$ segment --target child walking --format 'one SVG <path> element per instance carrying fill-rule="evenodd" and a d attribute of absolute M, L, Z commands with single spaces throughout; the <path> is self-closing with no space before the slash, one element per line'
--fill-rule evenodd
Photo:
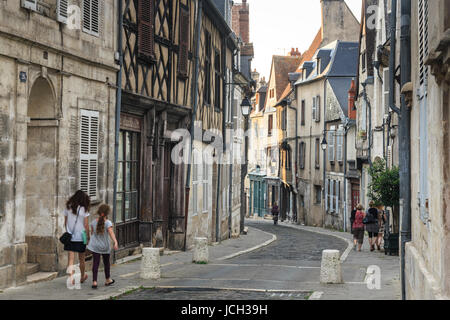
<path fill-rule="evenodd" d="M 108 216 L 111 212 L 111 208 L 106 204 L 102 204 L 97 211 L 98 218 L 91 222 L 91 237 L 87 247 L 93 254 L 93 281 L 92 288 L 96 289 L 98 285 L 97 280 L 98 270 L 100 262 L 100 256 L 103 256 L 104 271 L 106 280 L 105 285 L 108 286 L 112 285 L 116 281 L 110 278 L 110 257 L 111 249 L 109 239 L 110 236 L 114 243 L 114 250 L 118 250 L 118 244 L 113 229 L 113 225 L 111 221 L 107 219 Z"/>

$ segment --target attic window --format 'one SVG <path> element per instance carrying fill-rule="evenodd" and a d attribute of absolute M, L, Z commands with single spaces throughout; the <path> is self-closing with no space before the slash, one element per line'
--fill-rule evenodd
<path fill-rule="evenodd" d="M 366 70 L 366 52 L 362 53 L 361 58 L 361 62 L 362 70 L 363 74 Z"/>

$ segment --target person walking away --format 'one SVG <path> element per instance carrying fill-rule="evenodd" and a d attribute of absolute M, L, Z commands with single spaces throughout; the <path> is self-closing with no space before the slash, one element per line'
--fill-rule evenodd
<path fill-rule="evenodd" d="M 273 208 L 272 209 L 272 213 L 273 217 L 274 225 L 277 225 L 279 213 L 279 209 L 277 203 L 278 202 L 274 202 Z"/>
<path fill-rule="evenodd" d="M 71 241 L 64 245 L 64 250 L 68 252 L 68 265 L 67 272 L 72 277 L 75 272 L 73 267 L 74 265 L 75 253 L 78 253 L 79 261 L 79 266 L 81 274 L 81 278 L 80 282 L 84 283 L 89 276 L 85 273 L 85 257 L 86 245 L 89 237 L 88 230 L 88 221 L 90 205 L 90 199 L 88 195 L 80 189 L 66 202 L 66 208 L 63 213 L 65 217 L 64 224 L 67 232 L 69 232 L 72 236 Z M 72 283 L 75 284 L 74 280 L 73 278 Z"/>
<path fill-rule="evenodd" d="M 375 205 L 374 201 L 370 201 L 369 204 L 369 208 L 367 211 L 367 215 L 368 219 L 366 226 L 366 231 L 368 232 L 369 236 L 369 243 L 371 248 L 370 251 L 374 251 L 375 249 L 376 242 L 378 238 L 379 228 L 379 212 Z"/>
<path fill-rule="evenodd" d="M 357 211 L 356 206 L 351 212 L 350 223 L 351 221 L 350 225 L 351 229 L 351 234 L 353 234 L 353 224 L 355 220 L 355 216 Z"/>
<path fill-rule="evenodd" d="M 93 279 L 92 288 L 95 289 L 98 287 L 97 279 L 101 256 L 103 259 L 105 278 L 105 286 L 109 286 L 116 282 L 110 277 L 110 260 L 111 248 L 109 238 L 110 237 L 114 244 L 114 250 L 118 250 L 118 244 L 113 229 L 113 225 L 111 221 L 107 219 L 112 210 L 108 204 L 102 204 L 98 209 L 97 214 L 99 217 L 91 222 L 91 239 L 87 247 L 93 254 L 93 268 L 92 266 Z"/>
<path fill-rule="evenodd" d="M 363 207 L 360 203 L 356 208 L 355 217 L 352 227 L 354 242 L 354 249 L 356 250 L 358 244 L 358 251 L 361 252 L 361 249 L 363 244 L 365 231 L 363 221 L 366 215 Z"/>
<path fill-rule="evenodd" d="M 384 210 L 379 209 L 379 221 L 380 229 L 379 227 L 378 237 L 376 243 L 378 251 L 382 250 L 381 249 L 381 246 L 384 236 L 386 220 L 386 215 L 384 211 Z"/>

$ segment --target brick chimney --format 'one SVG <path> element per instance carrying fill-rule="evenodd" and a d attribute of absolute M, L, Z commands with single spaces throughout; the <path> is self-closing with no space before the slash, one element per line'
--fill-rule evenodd
<path fill-rule="evenodd" d="M 232 28 L 235 33 L 241 38 L 244 43 L 250 43 L 250 39 L 249 16 L 249 7 L 246 0 L 242 0 L 242 4 L 234 4 L 232 10 Z"/>
<path fill-rule="evenodd" d="M 355 80 L 352 80 L 350 89 L 348 95 L 348 115 L 349 119 L 356 120 L 357 115 L 357 111 L 355 106 L 356 90 L 356 85 Z"/>
<path fill-rule="evenodd" d="M 300 57 L 301 55 L 301 54 L 298 49 L 299 48 L 291 48 L 291 50 L 288 54 L 288 56 L 296 57 Z"/>

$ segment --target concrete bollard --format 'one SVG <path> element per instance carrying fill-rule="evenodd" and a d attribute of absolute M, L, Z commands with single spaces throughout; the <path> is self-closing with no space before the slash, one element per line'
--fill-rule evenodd
<path fill-rule="evenodd" d="M 160 248 L 142 248 L 141 274 L 141 278 L 146 279 L 150 279 L 155 280 L 160 278 Z"/>
<path fill-rule="evenodd" d="M 193 262 L 196 263 L 208 263 L 209 256 L 208 245 L 208 239 L 206 238 L 200 238 L 198 237 L 194 239 L 194 243 Z"/>
<path fill-rule="evenodd" d="M 320 282 L 324 284 L 339 284 L 343 283 L 341 265 L 340 256 L 340 252 L 337 250 L 324 250 L 322 253 L 321 269 L 320 278 Z"/>

